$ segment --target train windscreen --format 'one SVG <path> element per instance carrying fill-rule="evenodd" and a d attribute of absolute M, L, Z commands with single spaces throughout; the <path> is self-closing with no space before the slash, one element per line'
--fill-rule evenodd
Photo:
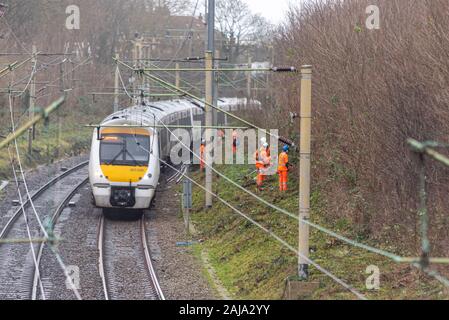
<path fill-rule="evenodd" d="M 109 134 L 102 137 L 100 148 L 100 163 L 103 165 L 115 165 L 138 166 L 147 166 L 149 161 L 149 153 L 148 153 L 150 141 L 150 137 L 148 136 L 117 134 Z"/>

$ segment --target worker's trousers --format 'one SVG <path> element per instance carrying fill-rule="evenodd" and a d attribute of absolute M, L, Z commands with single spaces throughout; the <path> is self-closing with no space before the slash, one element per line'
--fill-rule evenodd
<path fill-rule="evenodd" d="M 257 179 L 257 186 L 260 187 L 261 187 L 265 179 L 265 175 L 261 173 L 260 169 L 258 172 Z"/>
<path fill-rule="evenodd" d="M 201 154 L 200 159 L 200 169 L 203 170 L 205 169 L 205 167 L 204 154 Z"/>
<path fill-rule="evenodd" d="M 280 170 L 278 171 L 279 177 L 279 190 L 282 191 L 287 191 L 288 173 L 288 171 L 286 170 Z"/>

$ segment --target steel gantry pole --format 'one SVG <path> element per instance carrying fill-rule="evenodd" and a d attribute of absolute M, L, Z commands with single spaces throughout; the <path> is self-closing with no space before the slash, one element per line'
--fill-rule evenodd
<path fill-rule="evenodd" d="M 119 109 L 119 89 L 120 85 L 119 81 L 120 73 L 119 65 L 120 64 L 116 63 L 115 77 L 114 86 L 114 113 L 118 111 Z M 118 61 L 119 57 L 119 54 L 116 54 L 115 57 Z"/>
<path fill-rule="evenodd" d="M 205 138 L 206 142 L 205 159 L 206 166 L 205 171 L 205 186 L 207 191 L 205 195 L 205 204 L 206 208 L 210 208 L 212 205 L 212 182 L 213 176 L 211 168 L 213 164 L 213 158 L 211 154 L 212 144 L 212 129 L 205 129 Z M 213 109 L 209 106 L 213 104 L 213 76 L 211 71 L 206 73 L 206 99 L 207 104 L 205 106 L 205 124 L 206 128 L 210 128 L 213 124 Z M 212 67 L 213 60 L 212 56 L 212 52 L 208 51 L 206 53 L 206 67 Z"/>
<path fill-rule="evenodd" d="M 312 67 L 308 65 L 304 65 L 301 69 L 301 90 L 300 113 L 300 142 L 299 177 L 299 231 L 298 264 L 298 274 L 299 278 L 304 280 L 308 279 L 308 274 L 309 240 L 309 225 L 301 221 L 308 221 L 310 214 L 310 170 L 311 166 L 310 162 L 311 148 L 311 107 L 312 85 Z"/>
<path fill-rule="evenodd" d="M 29 94 L 29 112 L 28 110 L 30 120 L 34 118 L 35 105 L 36 97 L 35 72 L 35 69 L 37 61 L 37 49 L 35 45 L 32 45 L 32 53 L 31 66 L 32 64 L 31 74 Z M 28 155 L 31 156 L 32 154 L 32 142 L 35 137 L 35 125 L 34 125 L 29 128 L 28 143 Z"/>
<path fill-rule="evenodd" d="M 252 72 L 248 72 L 247 75 L 247 106 L 249 106 L 252 96 L 252 82 L 251 80 Z M 251 69 L 252 67 L 252 60 L 251 56 L 248 56 L 248 68 Z"/>
<path fill-rule="evenodd" d="M 205 120 L 205 126 L 209 127 L 213 125 L 213 109 L 209 106 L 213 105 L 214 98 L 213 81 L 215 72 L 212 70 L 213 66 L 213 58 L 215 47 L 214 43 L 215 39 L 215 0 L 208 0 L 208 10 L 207 33 L 207 44 L 205 69 L 212 71 L 206 71 L 206 91 Z M 205 175 L 205 186 L 206 190 L 205 199 L 205 204 L 206 208 L 212 207 L 212 192 L 213 174 L 211 168 L 213 164 L 213 158 L 211 153 L 213 141 L 212 140 L 212 129 L 206 129 L 205 139 L 206 141 L 205 160 L 206 164 Z"/>

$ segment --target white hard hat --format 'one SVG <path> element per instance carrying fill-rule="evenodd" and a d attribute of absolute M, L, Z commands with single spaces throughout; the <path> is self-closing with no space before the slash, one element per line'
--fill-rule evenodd
<path fill-rule="evenodd" d="M 265 144 L 267 142 L 266 137 L 262 137 L 260 140 L 262 144 Z"/>

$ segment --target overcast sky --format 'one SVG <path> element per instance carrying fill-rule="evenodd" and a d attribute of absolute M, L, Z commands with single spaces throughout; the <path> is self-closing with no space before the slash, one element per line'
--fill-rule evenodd
<path fill-rule="evenodd" d="M 280 23 L 284 19 L 285 15 L 290 3 L 295 4 L 299 4 L 301 0 L 243 0 L 247 2 L 251 10 L 255 13 L 259 13 L 273 23 Z"/>

